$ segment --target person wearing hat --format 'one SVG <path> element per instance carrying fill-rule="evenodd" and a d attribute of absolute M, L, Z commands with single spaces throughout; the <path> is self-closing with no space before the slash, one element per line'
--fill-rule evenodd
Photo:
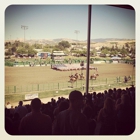
<path fill-rule="evenodd" d="M 82 113 L 81 114 L 81 110 L 83 106 L 83 97 L 81 92 L 76 90 L 73 90 L 69 95 L 69 107 L 68 109 L 63 111 L 59 113 L 55 120 L 53 124 L 52 134 L 55 135 L 87 135 L 88 133 L 88 124 L 86 116 Z"/>

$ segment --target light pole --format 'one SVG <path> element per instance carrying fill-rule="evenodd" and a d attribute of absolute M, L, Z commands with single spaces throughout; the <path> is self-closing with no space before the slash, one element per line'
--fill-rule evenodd
<path fill-rule="evenodd" d="M 23 29 L 24 31 L 24 44 L 25 42 L 25 30 L 27 30 L 28 28 L 28 26 L 21 25 L 21 29 Z"/>
<path fill-rule="evenodd" d="M 75 32 L 76 34 L 76 38 L 78 42 L 78 33 L 80 33 L 80 31 L 79 30 L 75 30 L 74 34 Z M 77 42 L 76 45 L 77 47 Z"/>

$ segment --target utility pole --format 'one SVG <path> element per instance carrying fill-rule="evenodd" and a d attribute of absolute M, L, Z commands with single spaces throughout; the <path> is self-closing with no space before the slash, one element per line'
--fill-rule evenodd
<path fill-rule="evenodd" d="M 88 27 L 87 40 L 87 61 L 86 74 L 86 94 L 88 94 L 89 80 L 89 65 L 90 51 L 90 40 L 91 26 L 91 15 L 92 7 L 90 4 L 88 7 Z"/>
<path fill-rule="evenodd" d="M 23 29 L 24 31 L 24 44 L 25 42 L 25 30 L 27 30 L 28 28 L 28 26 L 21 25 L 21 29 Z"/>
<path fill-rule="evenodd" d="M 75 30 L 74 34 L 75 32 L 76 34 L 76 39 L 78 42 L 78 33 L 80 33 L 80 31 L 79 30 Z M 77 47 L 77 42 L 76 45 Z"/>

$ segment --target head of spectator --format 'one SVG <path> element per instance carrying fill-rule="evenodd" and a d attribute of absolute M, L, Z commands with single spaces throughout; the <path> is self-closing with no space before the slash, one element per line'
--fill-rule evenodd
<path fill-rule="evenodd" d="M 114 110 L 114 101 L 109 97 L 105 99 L 107 100 L 104 101 L 104 107 L 103 108 L 107 111 L 105 112 L 112 113 Z"/>
<path fill-rule="evenodd" d="M 40 112 L 41 104 L 41 100 L 38 98 L 36 98 L 31 101 L 31 106 L 32 112 Z"/>
<path fill-rule="evenodd" d="M 80 110 L 83 106 L 83 96 L 81 92 L 76 90 L 72 91 L 69 95 L 69 103 L 70 101 L 69 109 L 75 110 L 79 111 L 77 110 L 81 111 Z"/>
<path fill-rule="evenodd" d="M 19 101 L 19 106 L 22 106 L 23 105 L 23 101 Z"/>
<path fill-rule="evenodd" d="M 69 104 L 68 101 L 64 100 L 65 101 L 61 101 L 59 105 L 59 112 L 60 112 L 69 108 Z"/>
<path fill-rule="evenodd" d="M 12 108 L 11 107 L 11 106 L 10 102 L 7 102 L 6 107 L 8 109 Z"/>
<path fill-rule="evenodd" d="M 129 95 L 125 94 L 124 93 L 121 97 L 121 102 L 124 104 L 129 104 L 130 103 L 130 99 Z"/>

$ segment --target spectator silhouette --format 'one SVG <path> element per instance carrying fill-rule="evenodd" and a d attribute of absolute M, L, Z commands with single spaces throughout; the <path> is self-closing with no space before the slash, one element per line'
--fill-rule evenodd
<path fill-rule="evenodd" d="M 15 113 L 12 120 L 13 122 L 13 131 L 14 131 L 13 135 L 18 135 L 19 134 L 19 130 L 18 130 L 20 122 L 20 117 L 18 113 Z"/>
<path fill-rule="evenodd" d="M 116 119 L 116 115 L 114 107 L 114 102 L 109 96 L 104 102 L 104 106 L 99 112 L 99 113 L 97 117 L 97 121 L 99 125 L 98 124 L 99 129 L 100 127 L 99 134 L 104 135 L 110 135 L 115 134 L 115 127 Z"/>
<path fill-rule="evenodd" d="M 131 134 L 134 130 L 134 121 L 135 117 L 134 119 L 134 114 L 132 106 L 130 100 L 130 96 L 127 94 L 123 94 L 121 97 L 121 103 L 117 105 L 117 133 L 121 135 L 127 135 Z"/>
<path fill-rule="evenodd" d="M 52 123 L 51 119 L 48 115 L 42 114 L 40 110 L 41 108 L 41 100 L 38 98 L 36 98 L 31 101 L 31 107 L 32 111 L 25 116 L 21 121 L 19 128 L 19 133 L 23 135 L 50 135 L 52 130 Z"/>
<path fill-rule="evenodd" d="M 96 123 L 95 119 L 92 118 L 93 112 L 92 108 L 88 105 L 86 105 L 83 110 L 83 114 L 85 114 L 88 120 L 88 124 L 89 132 L 88 134 L 90 135 L 94 135 L 95 127 L 96 127 Z"/>
<path fill-rule="evenodd" d="M 83 105 L 83 97 L 81 92 L 76 90 L 73 90 L 69 95 L 69 107 L 68 109 L 63 111 L 59 113 L 53 125 L 53 134 L 58 135 L 83 135 L 88 134 L 88 124 L 87 119 L 85 115 L 81 113 L 81 109 Z"/>
<path fill-rule="evenodd" d="M 44 105 L 44 111 L 43 109 L 42 113 L 47 115 L 50 116 L 50 117 L 53 123 L 54 118 L 51 106 L 51 103 L 49 102 L 45 104 Z"/>
<path fill-rule="evenodd" d="M 65 110 L 69 108 L 69 104 L 68 101 L 64 100 L 60 102 L 58 106 L 59 107 L 56 107 L 53 114 L 54 114 L 54 117 L 56 117 L 60 112 Z"/>
<path fill-rule="evenodd" d="M 14 130 L 12 129 L 14 129 L 13 122 L 11 118 L 7 116 L 5 116 L 5 129 L 8 134 L 13 135 L 14 134 Z"/>
<path fill-rule="evenodd" d="M 134 132 L 135 126 L 135 87 L 134 86 L 124 89 L 118 88 L 120 89 L 111 89 L 103 91 L 106 94 L 93 92 L 93 94 L 88 93 L 82 96 L 81 92 L 77 91 L 72 91 L 69 96 L 69 100 L 59 96 L 56 102 L 52 97 L 51 102 L 41 105 L 41 102 L 38 98 L 33 100 L 32 101 L 31 105 L 26 105 L 24 106 L 20 105 L 21 101 L 19 102 L 19 106 L 14 108 L 7 109 L 5 106 L 5 129 L 8 134 L 15 135 L 21 134 L 26 135 L 36 135 L 51 134 L 51 131 L 53 130 L 53 134 L 70 135 L 80 135 L 85 134 L 90 135 L 88 134 L 110 135 L 114 134 L 115 135 L 128 135 Z M 15 111 L 22 106 L 28 110 L 28 113 L 21 121 L 20 116 L 21 113 L 15 113 L 14 109 Z M 83 105 L 83 98 L 86 101 Z M 51 125 L 52 126 L 51 122 L 53 122 L 53 129 L 52 129 Z M 56 119 L 53 119 L 55 115 L 56 115 Z M 114 102 L 115 104 L 115 111 L 114 108 Z M 115 123 L 116 125 L 116 132 L 115 129 Z M 19 129 L 16 128 L 20 125 Z M 57 114 L 53 114 L 53 110 L 55 113 Z"/>
<path fill-rule="evenodd" d="M 27 108 L 24 106 L 23 107 L 23 103 L 24 102 L 20 101 L 19 102 L 18 108 L 17 106 L 14 113 L 18 113 L 20 117 L 21 120 L 28 112 Z"/>

